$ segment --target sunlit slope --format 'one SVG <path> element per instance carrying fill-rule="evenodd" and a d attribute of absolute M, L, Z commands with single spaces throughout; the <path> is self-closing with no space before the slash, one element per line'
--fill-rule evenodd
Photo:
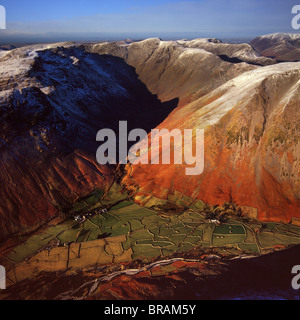
<path fill-rule="evenodd" d="M 205 129 L 205 166 L 204 173 L 198 176 L 185 176 L 185 166 L 173 165 L 147 165 L 131 166 L 125 181 L 134 188 L 139 187 L 140 195 L 147 194 L 153 194 L 165 199 L 177 191 L 210 204 L 221 204 L 227 201 L 235 202 L 240 205 L 257 208 L 259 217 L 263 219 L 271 219 L 288 222 L 294 217 L 300 217 L 299 196 L 300 198 L 299 169 L 300 146 L 299 142 L 300 128 L 299 97 L 300 79 L 300 63 L 285 63 L 259 68 L 236 77 L 205 96 L 185 106 L 177 108 L 158 128 L 177 129 Z"/>

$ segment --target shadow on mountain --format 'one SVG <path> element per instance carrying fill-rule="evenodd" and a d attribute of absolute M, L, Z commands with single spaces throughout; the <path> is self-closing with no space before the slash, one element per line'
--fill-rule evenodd
<path fill-rule="evenodd" d="M 299 265 L 300 245 L 280 252 L 272 253 L 258 258 L 232 261 L 227 266 L 225 271 L 220 271 L 218 276 L 208 276 L 207 278 L 197 279 L 189 273 L 186 273 L 186 279 L 189 284 L 186 289 L 182 289 L 174 295 L 179 299 L 184 296 L 188 299 L 221 300 L 244 299 L 248 300 L 265 299 L 300 299 L 300 293 L 293 289 L 291 285 L 292 279 L 295 275 L 291 275 L 291 270 L 295 265 Z M 183 294 L 182 290 L 187 290 Z"/>
<path fill-rule="evenodd" d="M 38 226 L 71 204 L 79 197 L 87 195 L 96 187 L 103 190 L 113 179 L 114 166 L 100 166 L 96 160 L 96 153 L 102 142 L 95 141 L 98 131 L 104 128 L 113 129 L 118 137 L 119 121 L 128 121 L 128 132 L 133 129 L 140 128 L 148 132 L 162 122 L 178 104 L 178 99 L 162 103 L 139 79 L 134 68 L 126 64 L 124 60 L 113 56 L 88 53 L 79 48 L 59 48 L 42 50 L 36 54 L 31 51 L 21 52 L 22 59 L 29 59 L 31 64 L 23 85 L 13 87 L 0 109 L 0 164 L 5 168 L 0 175 L 1 186 L 0 195 L 2 200 L 0 211 L 0 226 L 1 230 L 0 241 L 5 240 L 7 236 L 32 225 Z M 16 83 L 22 80 L 15 78 Z M 128 143 L 128 149 L 132 146 Z"/>
<path fill-rule="evenodd" d="M 99 130 L 105 128 L 113 129 L 118 135 L 119 121 L 128 121 L 128 132 L 134 129 L 139 128 L 149 132 L 162 122 L 178 104 L 178 99 L 162 102 L 148 90 L 145 84 L 140 81 L 134 68 L 128 65 L 123 59 L 109 55 L 101 55 L 88 53 L 79 48 L 58 48 L 39 52 L 29 76 L 39 81 L 51 93 L 45 94 L 40 92 L 42 102 L 40 106 L 47 106 L 47 116 L 39 109 L 39 113 L 44 115 L 38 122 L 35 118 L 35 126 L 49 126 L 56 131 L 55 135 L 64 141 L 63 145 L 68 147 L 69 152 L 78 148 L 95 153 L 98 143 L 96 143 L 96 135 Z M 31 105 L 33 95 L 29 95 L 27 102 Z M 34 98 L 37 99 L 36 92 Z"/>
<path fill-rule="evenodd" d="M 245 62 L 249 64 L 259 66 L 263 66 L 263 64 L 253 62 L 249 61 L 247 61 L 247 62 L 236 57 L 230 57 L 226 55 L 222 54 L 224 55 L 218 55 L 219 58 L 226 62 L 231 62 L 229 63 L 237 64 Z"/>

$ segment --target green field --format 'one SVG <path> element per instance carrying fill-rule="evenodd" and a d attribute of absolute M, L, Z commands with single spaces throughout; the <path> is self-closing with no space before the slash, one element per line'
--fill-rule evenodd
<path fill-rule="evenodd" d="M 243 235 L 245 234 L 245 230 L 242 225 L 237 225 L 223 224 L 225 225 L 217 226 L 215 229 L 214 233 L 217 234 L 227 235 L 234 234 L 239 234 Z"/>
<path fill-rule="evenodd" d="M 11 261 L 20 262 L 41 250 L 51 241 L 59 242 L 60 246 L 72 243 L 80 243 L 119 236 L 123 236 L 121 246 L 124 251 L 132 249 L 132 259 L 150 260 L 159 257 L 168 257 L 178 253 L 185 253 L 197 247 L 237 248 L 241 253 L 258 254 L 277 245 L 291 245 L 300 243 L 300 228 L 295 226 L 277 223 L 269 223 L 262 225 L 259 221 L 247 223 L 243 220 L 231 219 L 226 223 L 220 225 L 207 221 L 202 213 L 203 203 L 198 201 L 195 205 L 190 198 L 180 196 L 180 202 L 170 197 L 174 202 L 170 205 L 154 197 L 151 198 L 151 205 L 147 208 L 134 203 L 128 198 L 128 194 L 117 184 L 113 184 L 110 190 L 105 194 L 100 190 L 94 190 L 91 194 L 75 203 L 69 214 L 84 213 L 94 213 L 81 223 L 73 220 L 71 216 L 64 222 L 54 227 L 50 227 L 31 236 L 23 243 L 15 248 L 8 256 Z M 176 205 L 180 206 L 180 214 L 175 215 L 173 211 Z M 100 208 L 108 208 L 108 212 L 102 213 L 95 213 Z M 261 232 L 255 231 L 261 226 Z M 165 206 L 166 212 L 162 211 Z M 172 212 L 167 211 L 171 208 Z"/>

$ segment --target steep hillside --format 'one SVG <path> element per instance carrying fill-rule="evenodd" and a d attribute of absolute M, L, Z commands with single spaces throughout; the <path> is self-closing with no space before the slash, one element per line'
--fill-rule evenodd
<path fill-rule="evenodd" d="M 215 39 L 196 39 L 191 41 L 179 41 L 179 43 L 185 47 L 194 48 L 198 48 L 203 49 L 214 54 L 218 56 L 222 59 L 234 63 L 239 63 L 244 62 L 255 65 L 259 65 L 261 66 L 275 64 L 274 60 L 269 58 L 263 57 L 250 45 L 245 43 L 232 45 L 228 43 L 223 43 L 219 40 Z"/>
<path fill-rule="evenodd" d="M 83 196 L 97 188 L 103 189 L 112 181 L 114 168 L 102 167 L 97 164 L 95 157 L 97 148 L 96 135 L 101 128 L 118 128 L 119 120 L 128 120 L 129 129 L 139 127 L 149 130 L 159 124 L 176 105 L 176 101 L 163 104 L 146 89 L 145 85 L 138 80 L 134 69 L 118 58 L 91 54 L 73 46 L 69 43 L 47 46 L 33 46 L 7 51 L 0 60 L 0 116 L 2 125 L 0 131 L 0 163 L 2 169 L 0 175 L 1 186 L 0 191 L 1 200 L 0 213 L 1 238 L 24 227 L 39 224 L 52 217 L 60 211 L 66 210 L 78 197 Z"/>
<path fill-rule="evenodd" d="M 274 33 L 276 34 L 271 34 L 263 36 L 258 37 L 252 40 L 250 44 L 263 56 L 270 57 L 274 58 L 279 61 L 300 61 L 300 34 L 296 34 Z"/>
<path fill-rule="evenodd" d="M 186 177 L 185 168 L 180 166 L 143 166 L 129 168 L 128 185 L 137 183 L 135 190 L 141 190 L 137 200 L 143 203 L 152 194 L 166 199 L 175 192 L 180 192 L 214 205 L 232 201 L 249 208 L 250 212 L 258 210 L 259 218 L 281 220 L 288 222 L 294 217 L 299 217 L 299 113 L 297 107 L 299 103 L 299 63 L 274 64 L 274 60 L 264 58 L 248 44 L 233 45 L 224 44 L 215 39 L 197 39 L 192 41 L 164 42 L 157 39 L 150 39 L 130 45 L 107 43 L 95 45 L 87 49 L 95 52 L 116 55 L 124 58 L 130 65 L 134 66 L 140 78 L 147 86 L 152 93 L 158 94 L 161 100 L 179 97 L 179 106 L 158 128 L 174 129 L 205 128 L 205 172 L 197 177 Z M 276 36 L 276 41 L 280 42 L 280 37 Z M 288 34 L 282 39 L 291 38 Z"/>
<path fill-rule="evenodd" d="M 217 55 L 203 49 L 198 48 L 188 47 L 189 42 L 185 45 L 175 41 L 164 41 L 154 38 L 130 44 L 104 43 L 85 46 L 86 50 L 94 53 L 111 55 L 121 57 L 130 65 L 134 67 L 142 82 L 146 84 L 148 89 L 153 93 L 157 94 L 159 98 L 163 101 L 179 98 L 179 104 L 182 105 L 192 101 L 204 95 L 228 81 L 246 71 L 257 68 L 244 62 L 237 64 L 228 62 L 223 60 Z M 264 61 L 265 58 L 261 57 L 256 59 Z M 220 49 L 220 53 L 224 52 Z"/>
<path fill-rule="evenodd" d="M 173 165 L 150 165 L 128 166 L 128 175 L 125 181 L 139 191 L 136 199 L 144 204 L 148 201 L 151 194 L 166 200 L 177 192 L 199 199 L 213 205 L 221 205 L 225 202 L 229 201 L 258 210 L 258 217 L 264 220 L 275 220 L 289 222 L 294 217 L 300 217 L 300 185 L 299 181 L 300 173 L 299 169 L 300 141 L 299 121 L 300 63 L 284 63 L 273 66 L 268 66 L 244 73 L 201 98 L 185 106 L 177 108 L 158 128 L 165 128 L 171 130 L 177 128 L 205 129 L 205 166 L 204 173 L 198 176 L 186 176 L 185 166 Z"/>

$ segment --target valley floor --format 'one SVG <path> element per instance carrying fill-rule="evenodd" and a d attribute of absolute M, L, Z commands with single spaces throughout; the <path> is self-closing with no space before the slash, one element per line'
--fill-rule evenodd
<path fill-rule="evenodd" d="M 18 244 L 11 247 L 3 245 L 1 262 L 7 269 L 8 290 L 1 294 L 0 299 L 134 299 L 161 298 L 164 286 L 169 287 L 169 298 L 179 295 L 178 288 L 182 288 L 182 296 L 176 298 L 185 298 L 184 288 L 193 277 L 199 281 L 210 281 L 231 269 L 235 261 L 247 261 L 251 258 L 261 259 L 264 255 L 273 253 L 300 244 L 300 228 L 291 224 L 275 223 L 261 223 L 259 220 L 242 216 L 231 216 L 230 211 L 235 210 L 235 206 L 228 204 L 223 208 L 209 208 L 203 202 L 185 198 L 185 202 L 178 199 L 165 203 L 153 196 L 147 208 L 133 202 L 131 197 L 121 185 L 114 183 L 107 191 L 95 190 L 89 195 L 78 200 L 61 221 L 55 220 L 32 234 L 19 239 Z M 139 283 L 144 281 L 149 282 L 147 285 Z M 209 296 L 213 298 L 213 291 Z"/>

